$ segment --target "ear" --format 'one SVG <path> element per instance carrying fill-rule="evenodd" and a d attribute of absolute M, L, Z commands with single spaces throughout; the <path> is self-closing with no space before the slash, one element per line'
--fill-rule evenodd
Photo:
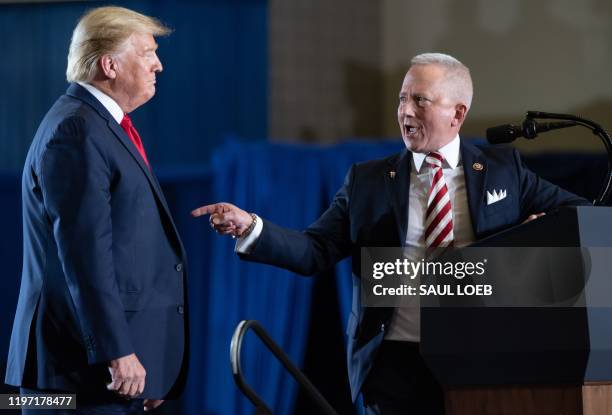
<path fill-rule="evenodd" d="M 468 111 L 468 109 L 466 105 L 462 103 L 460 103 L 455 106 L 455 112 L 453 117 L 451 121 L 451 126 L 454 127 L 461 126 L 465 118 Z"/>
<path fill-rule="evenodd" d="M 101 72 L 106 78 L 111 79 L 115 79 L 117 75 L 116 70 L 116 61 L 111 55 L 107 54 L 99 58 L 98 64 Z"/>

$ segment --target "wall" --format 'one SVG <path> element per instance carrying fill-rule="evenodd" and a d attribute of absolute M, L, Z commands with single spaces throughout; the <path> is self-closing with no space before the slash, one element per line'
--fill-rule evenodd
<path fill-rule="evenodd" d="M 269 0 L 269 94 L 269 131 L 272 138 L 278 140 L 328 142 L 352 136 L 378 136 L 382 133 L 381 92 L 381 80 L 379 74 L 380 50 L 380 7 L 377 1 L 326 0 Z"/>
<path fill-rule="evenodd" d="M 413 0 L 351 1 L 327 2 L 323 0 L 287 2 L 270 0 L 270 134 L 277 139 L 296 137 L 313 141 L 329 142 L 351 137 L 399 137 L 396 116 L 397 94 L 411 57 L 421 52 L 438 51 L 453 54 L 471 68 L 475 84 L 474 104 L 462 132 L 467 136 L 483 136 L 486 127 L 508 123 L 519 123 L 527 109 L 578 114 L 595 120 L 605 126 L 612 126 L 612 86 L 608 79 L 608 68 L 612 62 L 612 4 L 601 0 L 546 0 L 533 2 L 525 0 L 431 0 L 426 2 Z M 546 150 L 600 151 L 602 145 L 588 131 L 575 128 L 541 137 L 533 142 L 520 141 L 516 144 L 524 150 Z"/>

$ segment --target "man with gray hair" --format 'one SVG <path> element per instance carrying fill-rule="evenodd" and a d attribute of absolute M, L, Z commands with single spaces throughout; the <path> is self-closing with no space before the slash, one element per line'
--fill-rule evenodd
<path fill-rule="evenodd" d="M 77 414 L 137 413 L 157 407 L 165 398 L 177 396 L 184 384 L 187 357 L 186 288 L 186 255 L 160 186 L 154 175 L 141 138 L 128 115 L 155 95 L 156 74 L 162 71 L 154 36 L 166 35 L 171 31 L 155 19 L 121 7 L 101 7 L 88 12 L 78 22 L 71 40 L 66 75 L 70 85 L 45 116 L 34 138 L 25 162 L 22 181 L 24 246 L 21 287 L 11 339 L 6 376 L 6 383 L 21 387 L 22 393 L 76 392 Z"/>
<path fill-rule="evenodd" d="M 275 265 L 306 275 L 321 273 L 349 255 L 353 256 L 353 301 L 347 329 L 348 343 L 347 360 L 352 399 L 362 391 L 367 414 L 444 414 L 444 398 L 442 389 L 420 356 L 420 316 L 418 307 L 368 307 L 362 304 L 359 255 L 361 247 L 407 247 L 411 253 L 440 247 L 463 246 L 498 231 L 537 216 L 560 205 L 589 204 L 585 200 L 539 178 L 523 165 L 517 152 L 509 148 L 477 147 L 459 139 L 459 132 L 472 102 L 472 82 L 468 68 L 452 56 L 428 52 L 414 57 L 399 92 L 398 121 L 406 150 L 387 158 L 354 164 L 328 210 L 303 232 L 285 229 L 228 203 L 218 203 L 201 207 L 191 212 L 195 216 L 209 214 L 211 226 L 219 233 L 238 237 L 236 249 L 240 257 L 247 260 Z M 489 204 L 485 195 L 489 189 L 505 189 L 504 197 Z"/>

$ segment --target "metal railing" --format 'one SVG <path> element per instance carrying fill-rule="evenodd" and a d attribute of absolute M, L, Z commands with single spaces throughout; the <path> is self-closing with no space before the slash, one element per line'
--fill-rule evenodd
<path fill-rule="evenodd" d="M 241 352 L 244 336 L 249 329 L 252 329 L 257 336 L 282 364 L 320 409 L 322 414 L 329 415 L 338 415 L 337 413 L 327 401 L 302 372 L 293 364 L 285 353 L 272 339 L 258 322 L 254 320 L 243 320 L 238 324 L 232 337 L 230 348 L 230 358 L 233 376 L 235 383 L 242 392 L 255 406 L 258 414 L 273 415 L 272 411 L 261 398 L 247 383 L 243 375 L 241 367 Z"/>

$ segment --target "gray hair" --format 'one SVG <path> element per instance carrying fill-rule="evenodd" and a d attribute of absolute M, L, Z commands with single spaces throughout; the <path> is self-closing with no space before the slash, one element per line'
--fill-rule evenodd
<path fill-rule="evenodd" d="M 411 65 L 437 65 L 446 69 L 447 80 L 451 82 L 456 97 L 464 102 L 469 110 L 471 105 L 473 94 L 473 85 L 469 68 L 455 58 L 449 55 L 441 53 L 424 53 L 414 56 L 411 60 Z"/>
<path fill-rule="evenodd" d="M 73 33 L 69 50 L 66 77 L 69 82 L 91 82 L 97 73 L 97 65 L 100 58 L 105 55 L 119 52 L 125 41 L 134 33 L 144 33 L 156 36 L 168 35 L 172 31 L 156 19 L 122 7 L 99 7 L 87 12 L 79 21 Z"/>

